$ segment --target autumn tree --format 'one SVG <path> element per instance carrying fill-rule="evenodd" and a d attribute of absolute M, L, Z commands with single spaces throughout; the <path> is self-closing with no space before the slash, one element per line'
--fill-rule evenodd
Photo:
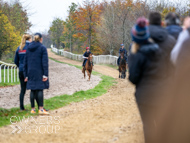
<path fill-rule="evenodd" d="M 63 33 L 64 28 L 63 24 L 64 26 L 64 21 L 59 18 L 55 18 L 51 25 L 49 32 L 52 42 L 56 45 L 57 48 L 60 48 L 61 44 L 61 40 Z"/>
<path fill-rule="evenodd" d="M 7 53 L 16 51 L 16 48 L 19 46 L 21 38 L 20 33 L 16 31 L 15 27 L 11 25 L 10 21 L 9 21 L 7 16 L 2 13 L 2 11 L 0 11 L 0 34 L 1 32 L 0 37 L 0 60 L 2 57 L 2 55 L 7 54 Z"/>
<path fill-rule="evenodd" d="M 0 5 L 0 9 L 2 12 L 3 13 L 7 16 L 11 24 L 15 27 L 16 31 L 19 31 L 21 35 L 22 34 L 23 34 L 28 30 L 29 30 L 32 25 L 29 21 L 28 15 L 27 11 L 23 8 L 21 3 L 18 1 L 17 0 L 14 4 L 10 5 L 11 4 L 1 2 Z"/>
<path fill-rule="evenodd" d="M 85 0 L 82 7 L 81 5 L 76 12 L 76 20 L 75 20 L 77 31 L 78 29 L 78 33 L 73 36 L 76 38 L 83 37 L 80 39 L 84 41 L 84 46 L 90 46 L 92 51 L 98 50 L 96 51 L 99 52 L 101 51 L 98 46 L 97 46 L 95 42 L 96 40 L 96 33 L 95 28 L 96 26 L 99 22 L 101 11 L 100 7 L 99 6 L 98 2 L 94 1 L 95 0 L 89 1 L 91 0 Z"/>

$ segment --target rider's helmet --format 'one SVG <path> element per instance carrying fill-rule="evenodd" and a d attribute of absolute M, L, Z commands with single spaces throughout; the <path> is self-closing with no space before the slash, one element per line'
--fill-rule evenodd
<path fill-rule="evenodd" d="M 86 50 L 91 49 L 88 47 L 86 47 Z"/>

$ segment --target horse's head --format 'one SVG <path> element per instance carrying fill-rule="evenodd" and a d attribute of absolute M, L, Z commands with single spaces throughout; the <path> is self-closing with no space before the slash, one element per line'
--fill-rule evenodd
<path fill-rule="evenodd" d="M 88 58 L 90 63 L 92 64 L 93 62 L 93 57 L 92 53 L 88 55 L 90 56 Z"/>
<path fill-rule="evenodd" d="M 121 53 L 121 59 L 125 58 L 124 57 L 124 53 L 125 55 L 124 51 L 122 52 Z"/>

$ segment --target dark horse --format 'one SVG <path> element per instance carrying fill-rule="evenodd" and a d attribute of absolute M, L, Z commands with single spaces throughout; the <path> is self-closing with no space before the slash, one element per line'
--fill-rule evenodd
<path fill-rule="evenodd" d="M 122 52 L 121 55 L 121 59 L 119 65 L 119 78 L 125 79 L 126 77 L 126 61 L 124 56 L 124 52 Z"/>
<path fill-rule="evenodd" d="M 89 82 L 90 80 L 93 67 L 93 58 L 92 54 L 89 54 L 88 60 L 87 61 L 85 65 L 85 67 L 83 67 L 82 72 L 83 74 L 84 72 L 84 79 L 86 75 L 85 72 L 86 70 L 89 77 Z"/>

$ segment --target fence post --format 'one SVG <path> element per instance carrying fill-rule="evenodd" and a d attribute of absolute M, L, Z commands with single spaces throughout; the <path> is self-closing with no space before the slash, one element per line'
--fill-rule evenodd
<path fill-rule="evenodd" d="M 2 82 L 1 69 L 2 64 L 1 66 L 0 64 L 0 84 Z"/>
<path fill-rule="evenodd" d="M 6 81 L 5 82 L 6 73 L 6 64 L 4 67 L 4 84 Z"/>
<path fill-rule="evenodd" d="M 14 67 L 14 82 L 16 82 L 16 71 L 15 73 L 16 67 Z"/>
<path fill-rule="evenodd" d="M 17 67 L 17 82 L 19 82 L 19 71 Z"/>

